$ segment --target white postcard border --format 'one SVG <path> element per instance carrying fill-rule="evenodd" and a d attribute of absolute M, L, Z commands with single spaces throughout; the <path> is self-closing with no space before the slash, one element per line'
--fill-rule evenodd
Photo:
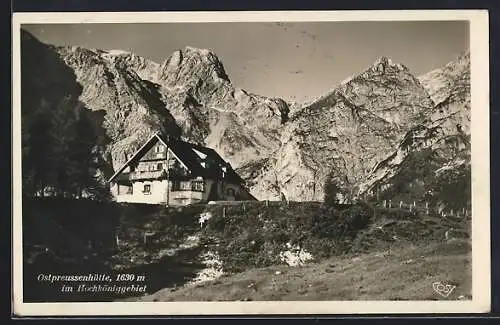
<path fill-rule="evenodd" d="M 12 155 L 13 163 L 13 290 L 12 294 L 13 314 L 20 316 L 91 316 L 170 315 L 186 315 L 289 314 L 338 314 L 433 313 L 480 313 L 489 311 L 491 302 L 490 231 L 489 98 L 489 43 L 488 12 L 484 10 L 405 10 L 401 11 L 337 11 L 225 12 L 120 12 L 107 13 L 101 12 L 77 13 L 13 13 L 13 75 L 13 151 Z M 468 20 L 470 24 L 471 83 L 472 199 L 472 274 L 472 301 L 299 301 L 203 302 L 163 302 L 27 303 L 23 302 L 22 228 L 21 191 L 21 125 L 20 102 L 21 95 L 20 70 L 20 24 L 67 23 L 149 23 L 270 21 L 409 21 L 443 20 Z"/>

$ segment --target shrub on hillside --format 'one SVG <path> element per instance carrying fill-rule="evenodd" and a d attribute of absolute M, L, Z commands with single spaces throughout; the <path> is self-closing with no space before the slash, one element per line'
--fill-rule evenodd
<path fill-rule="evenodd" d="M 339 203 L 338 196 L 340 193 L 340 187 L 338 181 L 331 175 L 329 175 L 326 180 L 324 186 L 324 203 L 329 206 L 333 206 Z"/>
<path fill-rule="evenodd" d="M 347 178 L 336 175 L 332 172 L 327 177 L 325 181 L 323 190 L 324 192 L 324 203 L 329 206 L 337 206 L 342 204 L 351 203 L 353 199 L 353 192 L 354 188 L 349 185 Z"/>
<path fill-rule="evenodd" d="M 463 208 L 470 209 L 471 205 L 471 170 L 470 165 L 465 165 L 463 166 L 457 166 L 443 170 L 435 175 L 433 186 L 435 201 L 442 203 L 449 209 L 453 209 L 457 211 Z"/>
<path fill-rule="evenodd" d="M 239 272 L 249 268 L 267 266 L 282 263 L 279 257 L 281 252 L 286 250 L 287 245 L 298 246 L 315 256 L 323 258 L 345 252 L 359 230 L 363 229 L 374 215 L 374 211 L 370 206 L 363 204 L 328 206 L 316 203 L 303 203 L 298 205 L 260 206 L 249 207 L 244 211 L 237 207 L 227 208 L 224 215 L 219 211 L 215 210 L 203 233 L 204 241 L 216 242 L 219 246 L 214 246 L 223 263 L 226 272 Z"/>

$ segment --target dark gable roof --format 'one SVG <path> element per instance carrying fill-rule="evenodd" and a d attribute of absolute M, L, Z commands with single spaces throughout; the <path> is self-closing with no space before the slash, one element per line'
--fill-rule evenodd
<path fill-rule="evenodd" d="M 162 142 L 164 142 L 171 150 L 186 166 L 193 174 L 203 176 L 203 168 L 201 164 L 201 160 L 192 149 L 192 145 L 190 143 L 180 140 L 163 136 L 162 135 L 158 135 Z"/>
<path fill-rule="evenodd" d="M 225 179 L 231 180 L 242 184 L 244 181 L 233 169 L 231 165 L 220 156 L 214 149 L 191 143 L 180 140 L 159 135 L 163 142 L 167 144 L 180 160 L 184 162 L 194 175 L 208 177 L 222 175 L 222 167 L 226 167 L 225 175 Z M 220 169 L 216 170 L 208 170 L 201 165 L 203 159 L 193 151 L 193 149 L 197 150 L 219 165 Z M 215 171 L 218 175 L 214 175 Z"/>
<path fill-rule="evenodd" d="M 114 180 L 118 175 L 122 173 L 125 168 L 130 165 L 131 162 L 133 162 L 144 155 L 158 140 L 157 134 L 155 132 L 133 155 L 108 179 L 108 183 Z"/>
<path fill-rule="evenodd" d="M 226 167 L 226 172 L 225 179 L 231 180 L 240 183 L 245 182 L 241 178 L 233 169 L 230 164 L 223 159 L 215 150 L 199 145 L 191 143 L 165 135 L 158 133 L 156 133 L 107 181 L 110 182 L 126 168 L 131 162 L 139 160 L 146 152 L 152 148 L 157 141 L 163 142 L 188 169 L 192 172 L 194 176 L 213 177 L 219 177 L 222 173 L 222 167 Z M 211 169 L 202 166 L 203 160 L 193 149 L 197 150 L 219 165 L 219 168 L 214 169 L 213 164 Z"/>
<path fill-rule="evenodd" d="M 234 180 L 240 183 L 243 183 L 244 181 L 234 170 L 231 165 L 220 156 L 214 149 L 194 144 L 190 144 L 193 148 L 201 152 L 209 157 L 214 161 L 218 163 L 221 167 L 225 166 L 226 168 L 226 177 Z"/>

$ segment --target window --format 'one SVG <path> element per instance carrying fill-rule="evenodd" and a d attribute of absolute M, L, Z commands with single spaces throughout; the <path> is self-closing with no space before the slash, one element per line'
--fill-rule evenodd
<path fill-rule="evenodd" d="M 204 190 L 204 185 L 203 181 L 193 181 L 192 184 L 192 190 L 195 191 L 199 191 L 203 192 Z"/>
<path fill-rule="evenodd" d="M 165 150 L 164 146 L 160 145 L 159 145 L 155 147 L 156 158 L 163 158 L 165 155 L 164 150 L 165 152 L 164 148 Z"/>
<path fill-rule="evenodd" d="M 151 185 L 149 184 L 145 184 L 144 186 L 143 193 L 146 194 L 151 194 Z"/>
<path fill-rule="evenodd" d="M 117 193 L 118 195 L 125 194 L 133 194 L 133 189 L 132 185 L 122 185 L 118 184 Z"/>
<path fill-rule="evenodd" d="M 189 191 L 191 190 L 191 186 L 189 181 L 173 181 L 172 184 L 172 191 Z"/>
<path fill-rule="evenodd" d="M 227 191 L 227 196 L 234 197 L 235 195 L 235 190 L 232 188 L 228 188 Z"/>
<path fill-rule="evenodd" d="M 191 190 L 191 186 L 189 185 L 191 185 L 189 181 L 181 181 L 179 185 L 180 185 L 180 190 Z"/>
<path fill-rule="evenodd" d="M 204 185 L 203 181 L 174 181 L 172 185 L 172 191 L 196 191 L 203 192 L 204 190 Z"/>
<path fill-rule="evenodd" d="M 157 170 L 162 170 L 163 168 L 163 164 L 162 163 L 158 163 L 157 166 Z"/>

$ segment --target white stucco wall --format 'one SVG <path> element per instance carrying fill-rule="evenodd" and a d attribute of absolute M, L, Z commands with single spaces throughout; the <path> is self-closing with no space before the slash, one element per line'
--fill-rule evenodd
<path fill-rule="evenodd" d="M 189 191 L 172 191 L 174 192 L 170 192 L 169 203 L 171 205 L 183 205 L 197 203 L 203 200 L 203 195 L 205 194 L 201 192 Z"/>
<path fill-rule="evenodd" d="M 122 194 L 116 195 L 116 190 L 112 191 L 114 194 L 117 202 L 139 203 L 156 204 L 167 204 L 167 180 L 161 181 L 139 181 L 133 183 L 133 194 Z M 183 205 L 197 203 L 204 200 L 204 194 L 206 193 L 191 191 L 170 191 L 169 196 L 169 205 Z M 143 193 L 144 185 L 148 184 L 151 186 L 150 194 Z M 169 190 L 172 188 L 172 182 L 170 182 Z"/>
<path fill-rule="evenodd" d="M 126 194 L 121 191 L 117 195 L 117 185 L 113 183 L 111 190 L 117 202 L 139 203 L 158 204 L 167 204 L 167 181 L 165 180 L 160 181 L 155 180 L 153 181 L 137 181 L 133 183 L 132 190 L 133 188 L 132 194 Z M 210 191 L 214 182 L 213 180 L 205 180 L 205 192 L 187 191 L 170 191 L 169 196 L 169 205 L 183 205 L 197 203 L 203 201 L 205 202 L 209 200 Z M 242 188 L 236 184 L 226 183 L 222 185 L 219 181 L 214 188 L 217 192 L 218 196 L 218 200 L 235 200 Z M 148 184 L 151 186 L 150 194 L 143 193 L 144 185 Z M 229 188 L 234 190 L 235 196 L 230 198 L 227 194 Z M 172 190 L 172 182 L 170 182 L 169 190 Z"/>
<path fill-rule="evenodd" d="M 154 180 L 155 181 L 142 181 L 134 182 L 132 188 L 134 193 L 130 194 L 120 194 L 115 197 L 118 202 L 143 203 L 158 204 L 164 203 L 166 200 L 167 182 Z M 143 193 L 144 185 L 149 184 L 151 187 L 150 194 Z"/>

